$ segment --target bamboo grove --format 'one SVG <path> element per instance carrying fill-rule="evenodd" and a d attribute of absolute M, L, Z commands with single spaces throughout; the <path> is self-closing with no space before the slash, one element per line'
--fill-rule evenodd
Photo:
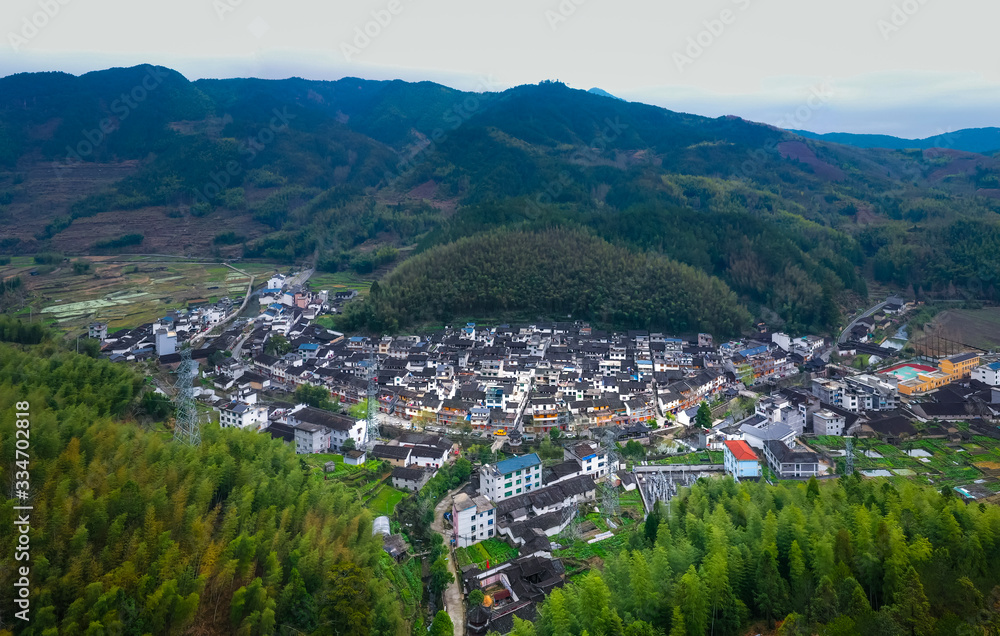
<path fill-rule="evenodd" d="M 125 367 L 63 351 L 52 343 L 26 348 L 0 343 L 0 454 L 5 471 L 14 463 L 14 403 L 25 400 L 31 403 L 32 563 L 32 621 L 26 624 L 3 623 L 0 628 L 27 635 L 176 634 L 401 634 L 407 632 L 396 590 L 378 574 L 386 565 L 380 537 L 372 538 L 371 515 L 346 488 L 311 477 L 290 446 L 254 432 L 206 427 L 200 448 L 172 442 L 168 430 L 143 430 L 130 420 L 142 386 L 141 378 Z M 14 535 L 0 531 L 0 604 L 12 608 Z M 0 527 L 12 528 L 16 501 L 5 498 L 0 511 Z"/>

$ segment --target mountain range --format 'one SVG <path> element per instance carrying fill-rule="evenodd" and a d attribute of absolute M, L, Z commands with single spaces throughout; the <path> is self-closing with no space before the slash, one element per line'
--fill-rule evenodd
<path fill-rule="evenodd" d="M 626 253 L 663 257 L 662 271 L 700 270 L 712 281 L 693 283 L 692 289 L 736 293 L 742 314 L 790 329 L 833 330 L 844 308 L 865 300 L 872 282 L 921 297 L 995 298 L 1000 265 L 1000 160 L 953 147 L 920 149 L 856 148 L 732 117 L 708 118 L 622 100 L 549 82 L 486 93 L 463 92 L 432 83 L 345 78 L 337 81 L 234 79 L 192 81 L 164 67 L 141 66 L 74 75 L 63 73 L 18 74 L 0 80 L 0 253 L 21 254 L 51 251 L 73 254 L 127 251 L 267 259 L 283 263 L 309 263 L 329 272 L 347 268 L 377 276 L 411 266 L 422 275 L 453 280 L 464 289 L 522 289 L 521 281 L 481 279 L 480 269 L 464 268 L 455 249 L 420 262 L 421 253 L 496 231 L 541 232 L 562 227 L 552 240 L 580 244 L 579 231 L 617 248 L 595 248 L 622 277 L 601 284 L 642 295 L 649 281 L 614 263 Z M 616 326 L 664 328 L 660 308 L 638 308 L 607 320 Z M 439 318 L 466 316 L 473 306 L 454 290 L 441 290 Z M 384 299 L 412 298 L 413 276 L 397 274 L 381 290 Z M 588 290 L 589 262 L 564 283 Z M 373 301 L 355 326 L 375 328 L 379 316 Z M 552 313 L 560 308 L 513 304 L 510 312 Z M 694 292 L 675 307 L 705 303 Z M 406 308 L 387 300 L 397 318 Z M 504 276 L 534 271 L 518 266 Z"/>
<path fill-rule="evenodd" d="M 922 139 L 906 139 L 887 135 L 840 133 L 832 133 L 820 134 L 802 130 L 790 131 L 804 137 L 862 148 L 911 149 L 920 149 L 924 150 L 934 148 L 949 149 L 993 155 L 1000 151 L 1000 127 L 963 129 L 936 135 Z"/>

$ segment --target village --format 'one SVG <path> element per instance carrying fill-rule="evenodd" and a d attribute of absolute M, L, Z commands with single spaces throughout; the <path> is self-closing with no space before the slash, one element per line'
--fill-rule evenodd
<path fill-rule="evenodd" d="M 323 325 L 323 318 L 354 298 L 356 291 L 311 290 L 305 274 L 274 275 L 254 294 L 255 318 L 226 300 L 187 311 L 174 311 L 153 323 L 108 334 L 106 323 L 91 323 L 89 334 L 113 361 L 151 364 L 166 376 L 192 359 L 199 371 L 192 390 L 204 415 L 227 427 L 253 430 L 291 444 L 320 478 L 348 483 L 374 514 L 388 554 L 399 563 L 418 563 L 415 521 L 398 513 L 409 492 L 435 508 L 429 531 L 443 536 L 454 581 L 440 591 L 442 604 L 467 634 L 510 633 L 514 617 L 533 620 L 536 606 L 552 589 L 592 568 L 605 554 L 622 548 L 647 515 L 698 478 L 727 475 L 738 481 L 827 479 L 856 472 L 867 477 L 917 479 L 974 500 L 994 500 L 1000 492 L 1000 358 L 991 352 L 973 350 L 905 357 L 905 340 L 897 337 L 913 304 L 892 298 L 854 322 L 841 340 L 773 332 L 761 323 L 755 336 L 717 343 L 710 333 L 682 337 L 645 331 L 607 332 L 581 322 L 483 326 L 471 322 L 425 335 L 374 337 L 342 334 Z M 410 575 L 432 580 L 425 566 L 411 565 Z M 177 392 L 164 382 L 158 390 L 172 398 Z"/>

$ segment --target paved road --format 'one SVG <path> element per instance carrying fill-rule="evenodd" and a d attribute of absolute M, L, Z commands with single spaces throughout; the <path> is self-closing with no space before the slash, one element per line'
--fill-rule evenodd
<path fill-rule="evenodd" d="M 449 567 L 455 577 L 453 583 L 447 587 L 443 594 L 445 606 L 453 623 L 455 636 L 464 636 L 465 618 L 464 597 L 461 591 L 460 582 L 461 573 L 457 570 L 457 560 L 450 543 L 451 533 L 445 528 L 443 516 L 445 512 L 450 510 L 453 495 L 457 490 L 447 494 L 435 508 L 431 529 L 444 537 L 445 545 L 449 547 Z"/>
<path fill-rule="evenodd" d="M 851 330 L 857 323 L 860 320 L 875 313 L 884 307 L 887 302 L 886 300 L 876 305 L 857 317 L 850 323 L 847 326 L 841 334 L 838 340 L 838 343 L 843 343 L 847 341 Z"/>

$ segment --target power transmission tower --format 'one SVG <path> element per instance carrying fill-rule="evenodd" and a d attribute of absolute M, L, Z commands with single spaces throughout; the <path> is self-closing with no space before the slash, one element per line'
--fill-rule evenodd
<path fill-rule="evenodd" d="M 579 525 L 578 503 L 574 501 L 572 504 L 567 506 L 562 509 L 563 514 L 562 519 L 564 527 L 563 534 L 569 541 L 576 541 L 581 535 Z"/>
<path fill-rule="evenodd" d="M 846 443 L 845 451 L 846 475 L 853 475 L 854 471 L 854 458 L 853 437 L 847 437 L 845 441 Z"/>
<path fill-rule="evenodd" d="M 177 392 L 174 399 L 175 415 L 174 440 L 194 446 L 200 445 L 200 426 L 194 398 L 193 380 L 197 373 L 197 364 L 192 360 L 190 347 L 184 347 L 181 352 L 181 362 L 177 370 L 177 379 L 175 386 Z"/>
<path fill-rule="evenodd" d="M 380 436 L 378 396 L 378 382 L 379 360 L 378 355 L 373 352 L 369 358 L 367 398 L 367 443 L 372 447 Z"/>

